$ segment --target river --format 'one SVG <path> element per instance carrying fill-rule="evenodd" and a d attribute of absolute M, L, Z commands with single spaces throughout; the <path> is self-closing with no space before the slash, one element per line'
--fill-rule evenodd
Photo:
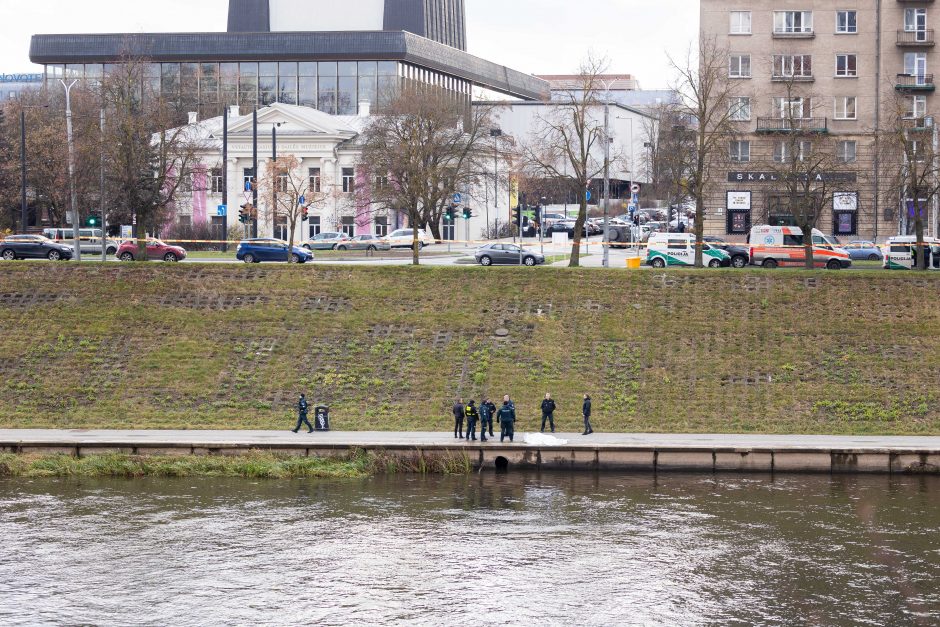
<path fill-rule="evenodd" d="M 346 481 L 253 481 L 224 479 L 60 480 L 0 480 L 0 624 L 203 625 L 225 624 L 644 625 L 940 625 L 940 477 L 530 474 L 482 475 L 463 477 L 398 476 Z"/>

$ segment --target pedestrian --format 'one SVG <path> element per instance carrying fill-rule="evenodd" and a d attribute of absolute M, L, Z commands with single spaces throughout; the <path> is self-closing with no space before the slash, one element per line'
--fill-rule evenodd
<path fill-rule="evenodd" d="M 514 424 L 516 420 L 516 413 L 514 407 L 511 403 L 511 400 L 504 400 L 503 406 L 498 412 L 501 430 L 501 436 L 500 441 L 503 442 L 507 436 L 513 443 L 514 435 Z"/>
<path fill-rule="evenodd" d="M 541 432 L 544 434 L 547 421 L 550 425 L 551 433 L 555 433 L 554 413 L 556 409 L 556 403 L 551 397 L 551 393 L 546 393 L 545 398 L 541 404 L 542 418 Z"/>
<path fill-rule="evenodd" d="M 297 406 L 299 415 L 297 424 L 293 432 L 298 434 L 300 429 L 305 423 L 308 428 L 308 433 L 313 433 L 314 429 L 308 418 L 308 414 L 309 406 L 304 394 L 301 394 Z"/>
<path fill-rule="evenodd" d="M 594 431 L 591 425 L 590 419 L 592 412 L 592 403 L 590 395 L 586 394 L 584 395 L 583 412 L 585 430 L 582 435 L 590 435 L 594 433 Z"/>
<path fill-rule="evenodd" d="M 475 401 L 471 399 L 465 409 L 465 415 L 467 422 L 466 439 L 476 441 L 476 425 L 480 415 L 475 405 Z"/>
<path fill-rule="evenodd" d="M 489 431 L 491 438 L 493 433 L 493 419 L 495 406 L 490 402 L 488 398 L 483 398 L 479 407 L 479 411 L 481 422 L 481 442 L 487 442 L 487 432 Z"/>
<path fill-rule="evenodd" d="M 461 398 L 453 405 L 453 413 L 455 421 L 455 428 L 454 432 L 455 438 L 464 439 L 463 431 L 463 427 L 465 415 L 465 408 L 463 399 Z"/>
<path fill-rule="evenodd" d="M 490 438 L 495 438 L 494 431 L 494 425 L 493 425 L 497 412 L 497 406 L 491 400 L 487 398 L 485 403 L 489 411 L 489 421 L 488 426 L 489 434 Z"/>

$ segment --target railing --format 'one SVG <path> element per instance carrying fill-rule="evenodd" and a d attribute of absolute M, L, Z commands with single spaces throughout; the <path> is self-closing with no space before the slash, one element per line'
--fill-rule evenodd
<path fill-rule="evenodd" d="M 789 133 L 796 132 L 825 133 L 828 129 L 828 118 L 819 118 L 815 117 L 803 118 L 771 117 L 759 117 L 757 120 L 757 132 L 772 133 Z"/>
<path fill-rule="evenodd" d="M 814 82 L 814 76 L 810 74 L 790 75 L 772 74 L 771 79 L 774 82 Z"/>
<path fill-rule="evenodd" d="M 808 30 L 774 30 L 772 34 L 773 38 L 815 38 L 814 30 L 810 29 Z"/>
<path fill-rule="evenodd" d="M 932 90 L 935 88 L 934 81 L 934 76 L 931 74 L 897 74 L 896 88 L 900 90 Z"/>
<path fill-rule="evenodd" d="M 932 29 L 910 31 L 906 30 L 897 30 L 897 46 L 935 46 L 934 30 Z"/>

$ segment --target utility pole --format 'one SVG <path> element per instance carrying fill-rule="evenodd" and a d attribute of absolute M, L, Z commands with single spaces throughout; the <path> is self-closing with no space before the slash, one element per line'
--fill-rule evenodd
<path fill-rule="evenodd" d="M 77 194 L 75 184 L 75 168 L 74 145 L 70 91 L 77 82 L 77 80 L 73 80 L 68 84 L 62 79 L 59 80 L 65 90 L 66 100 L 66 117 L 67 133 L 68 155 L 68 165 L 72 218 L 73 222 L 74 254 L 74 260 L 80 263 L 81 259 L 79 223 L 79 218 L 77 204 Z"/>
<path fill-rule="evenodd" d="M 257 189 L 258 169 L 258 122 L 257 109 L 253 110 L 253 151 L 252 174 L 251 189 L 252 187 L 252 205 L 254 208 L 255 215 L 252 219 L 252 237 L 257 239 L 258 235 L 257 230 L 258 224 L 257 215 L 258 193 Z"/>
<path fill-rule="evenodd" d="M 277 223 L 276 217 L 277 211 L 277 187 L 279 182 L 277 172 L 277 126 L 275 123 L 272 127 L 272 200 L 271 216 L 272 222 L 272 236 L 276 236 L 275 230 Z"/>
<path fill-rule="evenodd" d="M 223 112 L 222 158 L 222 203 L 226 208 L 225 214 L 222 221 L 223 230 L 222 237 L 223 242 L 222 247 L 222 252 L 227 252 L 228 246 L 228 151 L 227 140 L 229 107 L 225 104 Z"/>
<path fill-rule="evenodd" d="M 28 226 L 28 212 L 27 189 L 27 169 L 26 162 L 27 156 L 26 149 L 26 123 L 25 108 L 21 110 L 21 177 L 21 223 L 22 233 L 26 234 Z"/>
<path fill-rule="evenodd" d="M 499 180 L 498 169 L 498 142 L 503 133 L 499 127 L 491 129 L 490 134 L 494 141 L 494 210 L 498 220 L 499 210 L 498 208 L 499 204 L 498 200 L 499 196 L 498 189 Z M 487 203 L 486 210 L 486 230 L 488 230 L 490 225 L 489 208 Z"/>
<path fill-rule="evenodd" d="M 108 222 L 106 213 L 105 190 L 105 166 L 104 143 L 105 125 L 106 121 L 105 116 L 105 108 L 100 109 L 100 129 L 101 137 L 100 160 L 100 210 L 102 222 L 101 226 L 102 234 L 101 240 L 102 250 L 101 262 L 107 262 L 107 243 L 108 239 L 107 234 Z"/>
<path fill-rule="evenodd" d="M 605 145 L 604 182 L 605 203 L 604 210 L 604 225 L 602 238 L 603 256 L 603 268 L 610 268 L 609 246 L 607 242 L 609 226 L 610 184 L 610 175 L 609 171 L 610 157 L 610 100 L 609 95 L 610 87 L 608 83 L 605 98 L 605 120 L 604 141 Z"/>

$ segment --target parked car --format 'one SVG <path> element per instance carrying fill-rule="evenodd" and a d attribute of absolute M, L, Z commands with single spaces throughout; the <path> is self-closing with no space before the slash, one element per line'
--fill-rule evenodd
<path fill-rule="evenodd" d="M 414 229 L 400 229 L 391 233 L 388 237 L 391 248 L 412 248 L 414 239 Z M 418 234 L 418 240 L 421 248 L 434 244 L 436 242 L 425 232 L 419 229 Z"/>
<path fill-rule="evenodd" d="M 344 233 L 338 232 L 322 232 L 301 245 L 305 250 L 336 250 L 340 244 L 349 242 L 352 239 Z"/>
<path fill-rule="evenodd" d="M 550 236 L 555 233 L 567 233 L 569 239 L 573 239 L 576 225 L 576 220 L 572 219 L 565 220 L 556 222 L 549 227 L 546 232 L 546 236 Z M 602 229 L 590 222 L 586 221 L 582 230 L 582 236 L 583 238 L 602 233 Z"/>
<path fill-rule="evenodd" d="M 341 251 L 346 250 L 388 251 L 391 250 L 391 244 L 387 239 L 376 235 L 359 235 L 354 237 L 347 242 L 337 244 L 336 249 Z"/>
<path fill-rule="evenodd" d="M 82 254 L 101 254 L 103 233 L 102 229 L 86 228 L 79 228 L 80 248 Z M 74 241 L 74 230 L 71 228 L 48 228 L 43 230 L 43 235 L 51 240 L 69 245 Z M 108 255 L 116 255 L 120 244 L 116 239 L 104 238 L 106 249 Z"/>
<path fill-rule="evenodd" d="M 146 255 L 149 260 L 157 261 L 161 260 L 169 263 L 183 261 L 187 256 L 187 251 L 182 247 L 167 244 L 157 239 L 148 239 L 146 249 Z M 117 252 L 117 258 L 121 261 L 129 262 L 137 260 L 139 256 L 139 250 L 136 241 L 128 241 L 121 244 Z"/>
<path fill-rule="evenodd" d="M 750 249 L 745 246 L 726 242 L 719 237 L 711 236 L 704 236 L 703 241 L 713 247 L 723 250 L 729 254 L 731 259 L 731 267 L 740 269 L 746 267 L 750 262 Z"/>
<path fill-rule="evenodd" d="M 646 263 L 655 268 L 664 268 L 668 266 L 693 266 L 695 262 L 696 241 L 694 235 L 679 233 L 656 233 L 650 236 Z M 703 264 L 710 268 L 727 267 L 731 265 L 729 253 L 704 243 L 703 248 Z"/>
<path fill-rule="evenodd" d="M 545 256 L 514 244 L 493 243 L 482 247 L 476 251 L 475 256 L 476 262 L 485 267 L 495 265 L 523 265 L 531 267 L 545 263 Z"/>
<path fill-rule="evenodd" d="M 884 254 L 881 249 L 874 242 L 862 240 L 855 240 L 842 247 L 848 251 L 852 260 L 882 261 L 884 258 Z"/>
<path fill-rule="evenodd" d="M 886 252 L 883 263 L 884 269 L 912 269 L 918 266 L 918 258 L 920 254 L 921 247 L 916 245 L 917 240 L 916 236 L 896 236 L 888 239 L 886 246 Z M 927 270 L 940 270 L 940 239 L 926 237 L 924 242 L 927 246 L 928 259 L 927 264 Z"/>
<path fill-rule="evenodd" d="M 240 242 L 236 255 L 237 259 L 246 263 L 275 262 L 287 262 L 288 243 L 282 240 L 274 239 L 252 239 Z M 305 263 L 314 259 L 313 253 L 306 249 L 295 246 L 291 252 L 291 263 Z"/>
<path fill-rule="evenodd" d="M 0 241 L 0 258 L 6 261 L 12 261 L 18 259 L 48 259 L 52 261 L 67 260 L 73 259 L 74 247 L 53 241 L 43 235 L 11 235 Z"/>

